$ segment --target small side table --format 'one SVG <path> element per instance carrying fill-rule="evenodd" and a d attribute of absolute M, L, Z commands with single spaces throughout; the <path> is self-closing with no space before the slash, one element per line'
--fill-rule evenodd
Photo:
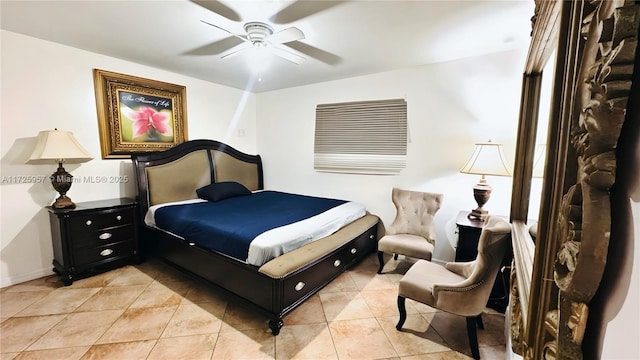
<path fill-rule="evenodd" d="M 128 263 L 139 262 L 138 249 L 138 205 L 135 200 L 127 198 L 119 198 L 106 200 L 78 203 L 75 209 L 56 209 L 50 206 L 45 207 L 49 210 L 54 257 L 53 262 L 53 271 L 59 275 L 66 286 L 71 285 L 75 279 L 100 272 L 110 270 Z"/>
<path fill-rule="evenodd" d="M 475 259 L 477 255 L 477 248 L 484 223 L 485 222 L 467 218 L 469 211 L 460 211 L 457 216 L 456 222 L 458 233 L 458 243 L 456 248 L 455 261 L 458 262 L 471 261 Z M 512 255 L 511 247 L 509 247 L 503 259 L 502 266 L 496 277 L 487 306 L 499 312 L 504 313 L 508 304 L 509 298 L 509 280 Z"/>

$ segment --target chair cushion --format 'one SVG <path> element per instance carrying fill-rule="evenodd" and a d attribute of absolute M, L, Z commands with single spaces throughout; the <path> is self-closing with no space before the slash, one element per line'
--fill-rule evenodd
<path fill-rule="evenodd" d="M 427 260 L 431 260 L 434 249 L 434 245 L 421 236 L 408 234 L 394 234 L 392 235 L 386 235 L 381 238 L 378 243 L 378 251 L 389 253 L 396 253 L 411 257 L 413 257 Z"/>
<path fill-rule="evenodd" d="M 465 280 L 465 278 L 450 271 L 441 265 L 424 260 L 420 260 L 413 264 L 400 281 L 399 286 L 399 296 L 406 297 L 433 307 L 436 307 L 435 299 L 433 293 L 433 286 L 435 283 L 442 284 L 456 284 Z"/>

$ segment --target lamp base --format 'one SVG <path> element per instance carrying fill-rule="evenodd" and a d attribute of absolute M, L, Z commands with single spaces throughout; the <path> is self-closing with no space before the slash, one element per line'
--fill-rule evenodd
<path fill-rule="evenodd" d="M 59 166 L 56 172 L 51 175 L 51 180 L 53 188 L 59 193 L 59 196 L 52 205 L 53 208 L 60 209 L 72 209 L 76 207 L 76 206 L 66 194 L 70 188 L 73 182 L 73 176 L 66 171 L 63 166 L 61 161 L 59 162 Z"/>
<path fill-rule="evenodd" d="M 489 215 L 487 210 L 480 208 L 476 208 L 471 211 L 467 216 L 470 220 L 484 221 Z"/>
<path fill-rule="evenodd" d="M 68 196 L 64 195 L 60 195 L 55 201 L 52 205 L 53 208 L 60 209 L 73 209 L 77 206 L 76 205 Z"/>
<path fill-rule="evenodd" d="M 473 190 L 474 198 L 479 207 L 473 210 L 468 214 L 468 218 L 473 220 L 484 221 L 488 216 L 488 211 L 483 208 L 484 204 L 489 200 L 492 190 L 491 186 L 488 185 L 483 177 L 480 182 L 474 186 Z"/>

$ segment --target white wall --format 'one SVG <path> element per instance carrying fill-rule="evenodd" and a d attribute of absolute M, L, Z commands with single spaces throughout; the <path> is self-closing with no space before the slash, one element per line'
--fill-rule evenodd
<path fill-rule="evenodd" d="M 265 171 L 265 187 L 314 195 L 341 197 L 364 203 L 371 212 L 380 216 L 386 225 L 391 222 L 395 214 L 390 195 L 392 187 L 444 193 L 443 206 L 436 216 L 438 237 L 434 258 L 441 260 L 453 260 L 454 251 L 447 238 L 446 224 L 461 210 L 469 211 L 477 206 L 472 195 L 472 187 L 480 177 L 457 173 L 473 152 L 475 143 L 490 140 L 504 143 L 507 159 L 512 165 L 516 137 L 522 74 L 526 50 L 514 51 L 329 82 L 257 94 L 257 148 L 263 158 Z M 408 103 L 408 117 L 410 137 L 406 168 L 398 175 L 386 176 L 324 173 L 313 171 L 315 108 L 318 103 L 342 102 L 405 97 Z M 493 196 L 486 206 L 490 213 L 509 215 L 511 184 L 510 178 L 488 178 L 488 182 L 494 187 Z"/>
<path fill-rule="evenodd" d="M 640 328 L 640 244 L 640 211 L 640 202 L 629 199 L 632 213 L 632 233 L 634 246 L 632 247 L 633 251 L 632 261 L 633 265 L 631 272 L 628 289 L 622 304 L 615 304 L 616 311 L 615 315 L 606 325 L 606 336 L 604 340 L 602 352 L 602 359 L 638 359 L 640 355 L 640 344 L 637 340 Z"/>
<path fill-rule="evenodd" d="M 39 175 L 47 177 L 56 170 L 57 165 L 24 165 L 34 146 L 38 131 L 56 129 L 72 131 L 81 144 L 94 156 L 94 160 L 81 164 L 69 164 L 64 167 L 76 177 L 128 175 L 129 183 L 116 184 L 74 183 L 68 194 L 75 202 L 105 199 L 124 196 L 135 197 L 132 167 L 130 160 L 101 160 L 98 126 L 92 72 L 96 68 L 187 86 L 187 117 L 188 139 L 211 138 L 225 142 L 245 152 L 256 153 L 256 103 L 254 94 L 244 94 L 239 90 L 152 68 L 80 50 L 2 30 L 1 35 L 1 175 L 3 180 L 0 187 L 1 218 L 0 287 L 32 279 L 51 273 L 52 248 L 48 214 L 44 207 L 51 204 L 57 195 L 50 183 L 16 182 L 14 178 L 26 175 Z M 240 129 L 244 130 L 244 136 L 238 136 Z"/>

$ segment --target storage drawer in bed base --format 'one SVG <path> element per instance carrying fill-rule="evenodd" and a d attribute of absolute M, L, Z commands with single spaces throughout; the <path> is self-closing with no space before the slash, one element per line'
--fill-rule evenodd
<path fill-rule="evenodd" d="M 283 310 L 283 315 L 287 313 L 290 308 L 294 307 L 300 302 L 311 296 L 342 273 L 347 269 L 375 250 L 376 246 L 376 226 L 373 226 L 355 239 L 344 245 L 338 249 L 306 267 L 297 271 L 283 279 L 280 283 L 283 288 L 275 290 L 282 293 L 282 304 L 275 305 Z"/>
<path fill-rule="evenodd" d="M 346 270 L 376 249 L 377 224 L 374 224 L 362 234 L 332 252 L 280 279 L 276 279 L 259 272 L 256 266 L 240 263 L 235 259 L 191 245 L 184 241 L 159 231 L 150 229 L 145 241 L 151 241 L 146 248 L 153 249 L 152 254 L 165 260 L 189 274 L 201 279 L 243 302 L 251 305 L 271 319 L 269 325 L 274 335 L 278 334 L 282 324 L 282 318 L 296 307 Z"/>

